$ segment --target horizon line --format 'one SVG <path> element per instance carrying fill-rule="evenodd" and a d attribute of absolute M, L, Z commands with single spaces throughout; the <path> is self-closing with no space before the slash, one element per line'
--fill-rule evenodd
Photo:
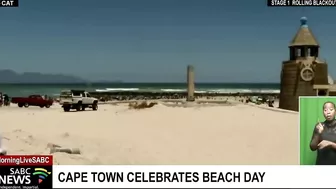
<path fill-rule="evenodd" d="M 83 85 L 102 84 L 187 84 L 187 82 L 116 82 L 110 81 L 112 82 L 58 82 L 50 82 L 44 83 L 40 82 L 38 83 L 21 83 L 23 82 L 15 83 L 9 83 L 11 82 L 5 83 L 1 83 L 0 81 L 0 85 L 4 85 L 2 84 L 9 85 L 68 85 L 79 84 Z M 195 84 L 280 84 L 280 82 L 195 82 Z"/>

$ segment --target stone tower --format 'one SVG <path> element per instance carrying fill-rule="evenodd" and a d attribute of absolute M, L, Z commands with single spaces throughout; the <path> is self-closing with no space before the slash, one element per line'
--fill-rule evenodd
<path fill-rule="evenodd" d="M 326 62 L 322 61 L 318 58 L 319 54 L 319 44 L 311 31 L 308 26 L 306 17 L 302 17 L 300 21 L 301 21 L 301 25 L 298 31 L 291 42 L 289 46 L 289 60 L 285 61 L 282 63 L 280 92 L 279 107 L 283 109 L 298 111 L 299 107 L 299 96 L 316 96 L 316 91 L 313 86 L 316 85 L 328 85 L 328 70 Z M 320 91 L 320 95 L 326 95 L 326 92 Z"/>

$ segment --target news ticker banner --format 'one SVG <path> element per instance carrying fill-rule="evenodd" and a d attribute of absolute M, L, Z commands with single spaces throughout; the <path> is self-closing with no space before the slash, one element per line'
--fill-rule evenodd
<path fill-rule="evenodd" d="M 335 188 L 334 166 L 233 166 L 138 166 L 82 165 L 73 166 L 59 165 L 52 165 L 52 156 L 30 155 L 32 156 L 0 156 L 0 188 L 5 189 L 9 188 L 24 189 L 77 188 Z"/>
<path fill-rule="evenodd" d="M 267 0 L 267 6 L 273 7 L 277 7 L 296 6 L 336 6 L 336 0 Z"/>
<path fill-rule="evenodd" d="M 54 166 L 53 171 L 53 186 L 56 188 L 335 188 L 335 166 L 107 166 L 101 165 L 99 166 Z"/>

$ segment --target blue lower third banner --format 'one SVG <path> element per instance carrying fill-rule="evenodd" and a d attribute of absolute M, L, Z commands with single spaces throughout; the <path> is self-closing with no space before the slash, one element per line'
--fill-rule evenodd
<path fill-rule="evenodd" d="M 15 166 L 16 165 L 12 166 L 1 166 L 0 169 L 0 189 L 49 189 L 53 188 L 52 185 L 52 166 L 19 166 L 21 165 Z"/>

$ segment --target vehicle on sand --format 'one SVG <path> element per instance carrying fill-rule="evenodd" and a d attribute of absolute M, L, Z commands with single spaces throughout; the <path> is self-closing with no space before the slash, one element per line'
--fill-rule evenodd
<path fill-rule="evenodd" d="M 84 111 L 86 107 L 87 108 L 92 108 L 93 112 L 94 111 L 98 110 L 98 99 L 91 97 L 91 95 L 87 92 L 83 90 L 63 90 L 60 95 L 60 99 L 59 101 L 62 106 L 62 107 L 66 113 L 72 109 L 76 109 L 78 111 Z"/>
<path fill-rule="evenodd" d="M 23 107 L 28 108 L 30 106 L 38 106 L 42 108 L 44 107 L 49 108 L 52 106 L 53 102 L 53 100 L 44 98 L 40 95 L 31 95 L 28 97 L 13 97 L 11 100 L 12 103 L 18 104 L 19 107 Z"/>

